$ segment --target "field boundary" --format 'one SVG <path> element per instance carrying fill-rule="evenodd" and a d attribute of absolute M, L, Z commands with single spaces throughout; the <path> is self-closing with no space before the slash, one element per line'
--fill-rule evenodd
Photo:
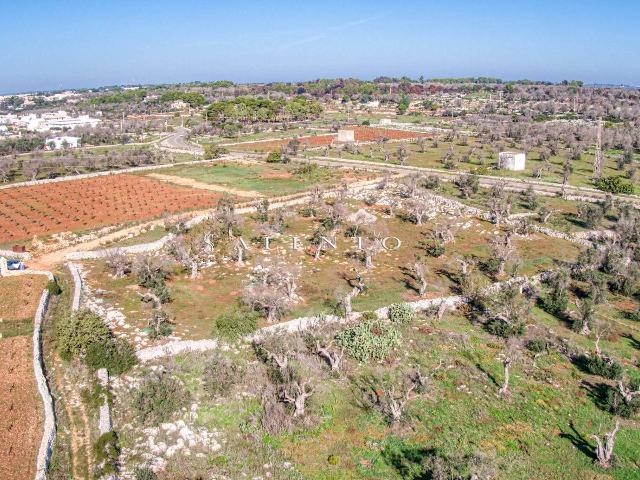
<path fill-rule="evenodd" d="M 42 348 L 42 325 L 48 305 L 49 296 L 49 292 L 45 289 L 42 294 L 38 308 L 34 318 L 33 347 L 33 364 L 36 381 L 43 404 L 44 418 L 43 433 L 36 461 L 36 469 L 35 480 L 46 480 L 47 476 L 47 470 L 50 462 L 56 435 L 56 425 L 53 401 L 44 371 L 44 362 Z"/>

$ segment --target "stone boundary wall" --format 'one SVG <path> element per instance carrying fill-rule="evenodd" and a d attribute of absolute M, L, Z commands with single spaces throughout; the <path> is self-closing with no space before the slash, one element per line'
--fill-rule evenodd
<path fill-rule="evenodd" d="M 71 274 L 74 287 L 73 292 L 71 310 L 72 312 L 79 311 L 80 307 L 82 288 L 82 279 L 79 272 L 78 267 L 74 264 L 69 261 L 66 265 Z"/>
<path fill-rule="evenodd" d="M 217 159 L 203 160 L 196 160 L 184 162 L 163 164 L 134 167 L 116 170 L 105 171 L 74 175 L 64 176 L 53 178 L 13 183 L 5 185 L 0 185 L 0 190 L 22 187 L 41 185 L 77 180 L 114 175 L 140 172 L 171 168 L 178 166 L 186 166 L 228 160 L 233 161 L 234 157 L 233 154 L 227 156 L 223 156 Z"/>
<path fill-rule="evenodd" d="M 1 250 L 0 248 L 0 257 L 5 257 L 8 259 L 14 259 L 14 258 L 22 260 L 30 260 L 32 259 L 32 255 L 28 252 L 14 252 L 10 250 Z"/>
<path fill-rule="evenodd" d="M 150 243 L 134 245 L 125 247 L 113 247 L 105 249 L 90 251 L 82 251 L 72 252 L 65 255 L 65 260 L 86 260 L 103 258 L 114 252 L 119 251 L 126 254 L 133 254 L 144 253 L 159 250 L 165 246 L 168 242 L 174 238 L 174 234 L 171 233 L 158 240 Z"/>
<path fill-rule="evenodd" d="M 50 462 L 56 435 L 56 427 L 53 401 L 44 371 L 44 364 L 42 348 L 42 325 L 48 304 L 49 296 L 49 292 L 45 289 L 42 294 L 38 308 L 34 318 L 33 343 L 33 363 L 34 373 L 38 390 L 43 402 L 44 422 L 43 434 L 40 445 L 36 461 L 36 469 L 35 480 L 46 480 L 47 476 L 47 470 Z"/>
<path fill-rule="evenodd" d="M 245 340 L 251 341 L 257 339 L 266 334 L 293 333 L 312 327 L 320 321 L 332 323 L 346 323 L 361 318 L 363 312 L 354 312 L 349 319 L 335 315 L 303 317 L 265 327 L 246 337 Z M 216 349 L 219 345 L 217 340 L 188 340 L 174 342 L 167 344 L 143 349 L 137 352 L 138 359 L 142 363 L 158 359 L 163 357 L 176 355 L 182 353 L 207 351 Z M 445 304 L 447 309 L 452 309 L 468 300 L 462 296 L 447 296 L 430 299 L 426 299 L 407 303 L 417 312 L 422 311 Z M 485 289 L 485 293 L 493 293 L 505 286 L 516 284 L 534 284 L 539 282 L 547 276 L 548 272 L 543 273 L 530 277 L 518 277 L 491 285 Z M 375 310 L 379 318 L 387 318 L 389 305 Z"/>
<path fill-rule="evenodd" d="M 47 277 L 49 281 L 54 281 L 55 279 L 54 275 L 50 271 L 36 270 L 32 270 L 26 269 L 28 270 L 11 271 L 11 270 L 0 276 L 1 277 L 13 277 L 18 276 L 39 275 L 43 275 Z"/>

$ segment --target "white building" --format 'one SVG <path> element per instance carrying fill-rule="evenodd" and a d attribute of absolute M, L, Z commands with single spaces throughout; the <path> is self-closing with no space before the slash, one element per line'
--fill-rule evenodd
<path fill-rule="evenodd" d="M 515 152 L 500 152 L 499 155 L 498 167 L 504 169 L 514 171 L 520 171 L 525 170 L 526 161 L 526 157 L 525 153 Z"/>
<path fill-rule="evenodd" d="M 72 117 L 68 115 L 66 111 L 61 110 L 56 112 L 46 112 L 39 116 L 35 114 L 29 114 L 20 116 L 17 122 L 18 126 L 29 131 L 42 132 L 46 132 L 52 130 L 67 130 L 79 127 L 88 127 L 95 128 L 102 120 L 90 117 L 87 115 L 81 115 L 77 117 Z"/>
<path fill-rule="evenodd" d="M 355 134 L 354 130 L 339 130 L 338 133 L 337 141 L 340 142 L 354 142 L 355 140 Z"/>
<path fill-rule="evenodd" d="M 64 136 L 58 136 L 60 137 L 47 138 L 45 141 L 45 149 L 50 150 L 57 150 L 65 148 L 77 148 L 79 145 L 80 137 Z"/>

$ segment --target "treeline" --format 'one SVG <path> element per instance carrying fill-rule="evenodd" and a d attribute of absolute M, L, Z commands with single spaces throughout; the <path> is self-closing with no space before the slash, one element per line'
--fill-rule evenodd
<path fill-rule="evenodd" d="M 100 153 L 93 151 L 76 150 L 72 151 L 57 151 L 54 156 L 43 156 L 38 153 L 16 159 L 6 157 L 0 159 L 0 183 L 4 183 L 25 180 L 34 180 L 49 179 L 67 175 L 73 175 L 165 163 L 169 162 L 169 158 L 165 152 L 144 148 L 135 148 L 124 151 L 111 151 Z"/>
<path fill-rule="evenodd" d="M 262 98 L 241 97 L 231 100 L 226 100 L 215 102 L 208 107 L 206 113 L 207 119 L 218 126 L 230 123 L 243 123 L 270 122 L 288 120 L 303 120 L 319 116 L 322 111 L 322 107 L 318 102 L 303 96 L 298 96 L 290 100 L 281 99 L 273 100 Z"/>
<path fill-rule="evenodd" d="M 116 104 L 129 102 L 139 100 L 145 98 L 147 95 L 147 90 L 143 89 L 134 89 L 132 90 L 126 90 L 113 93 L 96 97 L 91 99 L 90 103 L 97 105 L 106 104 Z"/>
<path fill-rule="evenodd" d="M 5 155 L 9 155 L 19 153 L 24 153 L 39 149 L 44 147 L 44 138 L 37 136 L 24 136 L 17 138 L 9 138 L 0 142 L 0 156 Z"/>
<path fill-rule="evenodd" d="M 159 101 L 162 103 L 171 103 L 177 101 L 182 101 L 186 103 L 192 107 L 200 106 L 204 104 L 206 100 L 203 94 L 193 92 L 169 91 L 161 95 Z"/>

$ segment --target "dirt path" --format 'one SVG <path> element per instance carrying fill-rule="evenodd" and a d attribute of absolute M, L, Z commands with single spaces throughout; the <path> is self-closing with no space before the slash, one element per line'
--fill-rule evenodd
<path fill-rule="evenodd" d="M 61 386 L 65 396 L 64 408 L 68 419 L 68 425 L 70 429 L 70 434 L 72 454 L 72 473 L 74 479 L 90 478 L 90 474 L 93 470 L 93 460 L 91 456 L 92 449 L 91 447 L 90 422 L 83 402 L 79 394 L 78 387 L 69 377 L 66 370 L 61 379 L 63 383 Z M 60 368 L 65 368 L 61 364 Z"/>
<path fill-rule="evenodd" d="M 177 176 L 154 173 L 147 175 L 148 176 L 158 180 L 183 186 L 213 191 L 233 194 L 239 197 L 255 199 L 264 197 L 262 193 L 255 191 L 246 191 L 220 185 L 203 183 L 193 179 Z"/>

